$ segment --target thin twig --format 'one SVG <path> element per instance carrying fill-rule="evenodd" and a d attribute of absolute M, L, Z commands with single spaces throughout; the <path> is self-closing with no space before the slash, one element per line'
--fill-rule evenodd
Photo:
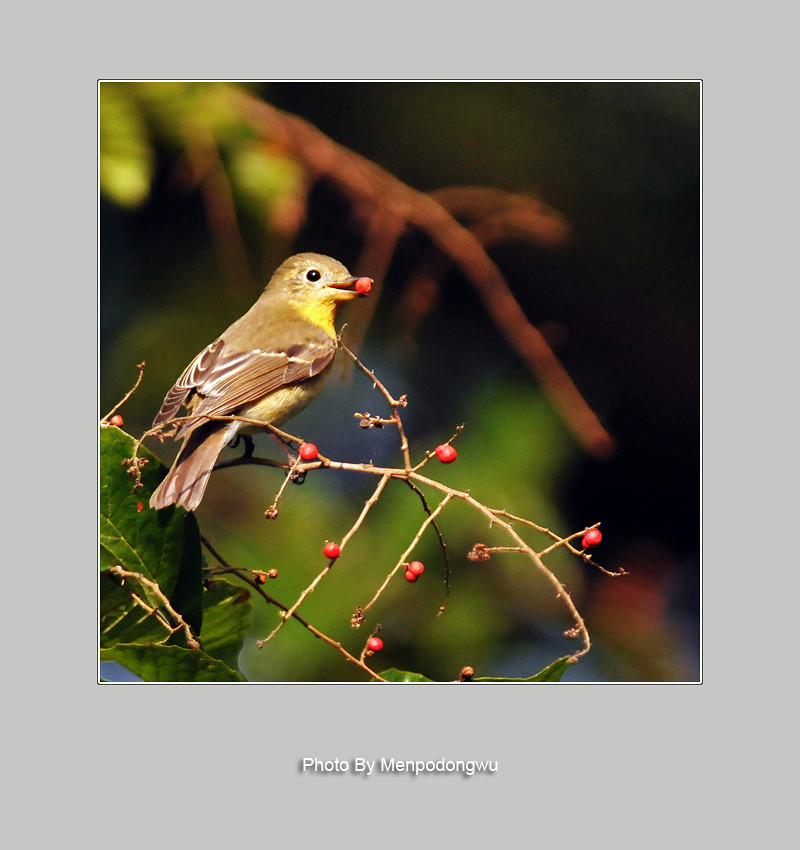
<path fill-rule="evenodd" d="M 432 451 L 426 451 L 424 459 L 420 463 L 413 467 L 411 471 L 415 472 L 424 467 L 436 454 L 436 450 Z M 461 424 L 456 427 L 456 430 L 452 436 L 441 445 L 451 445 L 454 440 L 456 439 L 463 429 L 465 425 Z"/>
<path fill-rule="evenodd" d="M 404 394 L 399 399 L 395 399 L 388 390 L 372 371 L 368 369 L 348 347 L 338 338 L 338 345 L 353 361 L 358 368 L 370 379 L 374 387 L 378 389 L 384 397 L 392 410 L 391 420 L 396 424 L 400 440 L 400 449 L 403 456 L 405 471 L 410 472 L 412 467 L 410 457 L 409 446 L 401 418 L 398 411 L 400 407 L 405 407 L 407 403 L 407 398 Z"/>
<path fill-rule="evenodd" d="M 456 493 L 447 493 L 444 498 L 422 524 L 419 530 L 381 586 L 376 592 L 371 600 L 365 606 L 361 606 L 362 612 L 366 612 L 374 603 L 379 597 L 388 585 L 393 576 L 403 567 L 408 557 L 416 546 L 425 530 L 434 521 L 436 517 Z"/>
<path fill-rule="evenodd" d="M 289 482 L 295 473 L 298 466 L 302 461 L 302 458 L 298 455 L 290 466 L 286 475 L 274 499 L 272 504 L 267 510 L 265 515 L 269 518 L 275 518 L 277 515 L 277 506 L 279 501 Z"/>
<path fill-rule="evenodd" d="M 446 595 L 444 603 L 439 607 L 438 616 L 443 613 L 448 603 L 450 595 L 450 582 L 451 566 L 446 544 L 438 524 L 432 519 L 431 524 L 437 535 L 443 554 L 445 562 L 445 581 Z M 428 504 L 424 494 L 410 479 L 406 479 L 406 483 L 419 497 L 428 516 L 431 516 L 432 512 Z"/>
<path fill-rule="evenodd" d="M 191 628 L 186 622 L 178 611 L 173 608 L 169 600 L 164 594 L 157 583 L 149 579 L 140 573 L 126 570 L 119 564 L 110 568 L 109 572 L 118 576 L 123 579 L 134 579 L 148 588 L 157 598 L 160 604 L 176 624 L 173 628 L 160 615 L 158 618 L 171 634 L 183 630 L 188 648 L 195 649 L 200 648 L 200 644 L 193 634 Z M 158 609 L 151 607 L 142 601 L 136 594 L 132 594 L 136 602 L 150 613 L 158 615 Z"/>
<path fill-rule="evenodd" d="M 412 478 L 433 488 L 461 499 L 486 516 L 494 523 L 501 526 L 517 544 L 522 552 L 529 558 L 557 590 L 557 596 L 564 599 L 565 604 L 569 610 L 584 641 L 584 648 L 573 654 L 572 659 L 575 662 L 590 649 L 591 643 L 588 631 L 582 618 L 565 587 L 552 571 L 545 565 L 538 553 L 533 550 L 516 531 L 511 524 L 499 518 L 495 512 L 474 498 L 467 492 L 454 490 L 432 479 L 413 473 Z"/>
<path fill-rule="evenodd" d="M 259 647 L 271 640 L 300 606 L 304 600 L 308 596 L 331 569 L 336 561 L 341 555 L 330 559 L 328 564 L 305 589 L 291 607 L 282 614 L 282 620 L 267 637 L 258 642 Z M 340 553 L 343 551 L 348 541 L 363 522 L 368 512 L 377 501 L 390 477 L 389 475 L 383 475 L 371 497 L 367 501 L 358 518 L 340 543 Z"/>
<path fill-rule="evenodd" d="M 607 575 L 613 577 L 628 575 L 627 571 L 622 568 L 615 572 L 610 571 L 593 561 L 586 552 L 571 545 L 569 541 L 578 537 L 582 537 L 589 529 L 599 527 L 599 522 L 571 535 L 566 538 L 562 538 L 556 533 L 525 518 L 514 515 L 504 510 L 492 510 L 496 515 L 505 517 L 514 522 L 520 522 L 552 538 L 556 543 L 555 548 L 560 545 L 564 546 L 573 554 L 580 557 L 587 563 L 595 567 Z M 540 556 L 546 554 L 550 549 L 540 551 Z"/>
<path fill-rule="evenodd" d="M 346 545 L 362 524 L 370 510 L 378 500 L 383 490 L 390 479 L 391 475 L 383 474 L 374 492 L 366 502 L 359 516 L 349 531 L 345 534 L 340 543 L 340 549 L 343 551 Z"/>
<path fill-rule="evenodd" d="M 288 608 L 266 593 L 261 586 L 248 573 L 249 571 L 232 566 L 221 556 L 207 539 L 201 535 L 201 541 L 222 566 L 218 573 L 229 573 L 236 576 L 251 587 L 264 598 L 267 603 L 275 606 L 282 612 L 287 612 Z M 387 681 L 361 661 L 356 658 L 345 649 L 342 644 L 326 635 L 295 612 L 291 616 L 316 637 L 322 640 L 342 654 L 348 662 L 355 664 L 377 681 L 385 682 Z"/>
<path fill-rule="evenodd" d="M 144 361 L 136 365 L 139 373 L 134 385 L 116 405 L 100 420 L 100 424 L 103 425 L 107 423 L 111 417 L 134 393 L 140 384 L 143 377 L 143 374 L 146 363 Z"/>

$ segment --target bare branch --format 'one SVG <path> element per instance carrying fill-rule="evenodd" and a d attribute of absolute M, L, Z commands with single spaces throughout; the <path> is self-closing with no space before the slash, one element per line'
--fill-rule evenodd
<path fill-rule="evenodd" d="M 137 365 L 139 373 L 134 385 L 125 395 L 100 421 L 101 426 L 107 425 L 108 422 L 113 415 L 133 394 L 139 386 L 143 377 L 143 374 L 146 363 L 143 361 Z"/>
<path fill-rule="evenodd" d="M 286 146 L 305 165 L 313 179 L 327 179 L 342 190 L 359 210 L 384 210 L 374 221 L 393 221 L 392 236 L 380 247 L 383 256 L 403 222 L 423 230 L 459 267 L 479 293 L 487 312 L 529 369 L 540 381 L 545 391 L 585 450 L 596 456 L 606 456 L 613 448 L 613 440 L 586 402 L 543 336 L 528 320 L 496 264 L 491 260 L 477 235 L 461 225 L 433 196 L 416 191 L 376 164 L 336 143 L 303 118 L 282 111 L 242 91 L 233 89 L 230 95 L 242 112 L 258 131 Z"/>
<path fill-rule="evenodd" d="M 171 626 L 156 608 L 148 605 L 135 594 L 131 594 L 135 602 L 147 612 L 156 616 L 169 633 L 168 637 L 179 631 L 183 631 L 187 645 L 190 649 L 200 649 L 200 643 L 194 636 L 191 629 L 179 612 L 175 610 L 157 583 L 149 579 L 140 573 L 126 570 L 119 564 L 110 568 L 109 572 L 120 577 L 123 581 L 127 579 L 134 579 L 149 589 L 157 598 L 160 606 L 164 609 L 175 624 Z"/>
<path fill-rule="evenodd" d="M 280 630 L 288 619 L 293 615 L 307 596 L 311 593 L 330 570 L 341 555 L 330 559 L 328 564 L 305 589 L 291 607 L 283 612 L 281 621 L 267 637 L 258 642 L 259 648 L 271 640 Z M 344 549 L 346 544 L 363 522 L 369 511 L 378 499 L 389 479 L 390 475 L 383 475 L 371 497 L 367 500 L 361 513 L 356 521 L 340 543 L 340 554 Z"/>
<path fill-rule="evenodd" d="M 364 606 L 360 606 L 362 612 L 366 612 L 376 601 L 388 585 L 393 576 L 405 565 L 406 560 L 418 543 L 428 525 L 434 522 L 436 516 L 440 513 L 455 494 L 454 492 L 448 492 L 438 506 L 430 513 L 422 524 L 419 530 L 407 548 L 401 556 L 395 567 L 391 570 L 383 583 L 368 603 Z"/>
<path fill-rule="evenodd" d="M 251 571 L 235 567 L 226 562 L 222 557 L 205 537 L 201 536 L 202 543 L 222 566 L 215 568 L 214 573 L 229 573 L 236 576 L 251 587 L 268 603 L 275 606 L 288 618 L 288 608 L 266 593 L 261 586 L 252 576 L 247 574 Z M 337 650 L 347 661 L 356 665 L 378 681 L 387 682 L 381 676 L 367 666 L 363 661 L 356 658 L 345 649 L 341 644 L 317 629 L 295 612 L 290 615 L 316 637 L 320 639 Z"/>

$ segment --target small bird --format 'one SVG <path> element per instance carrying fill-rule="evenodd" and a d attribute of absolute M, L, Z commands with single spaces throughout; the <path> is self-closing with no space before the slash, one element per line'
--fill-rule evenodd
<path fill-rule="evenodd" d="M 239 433 L 258 429 L 236 421 L 215 421 L 213 417 L 239 416 L 278 426 L 305 408 L 319 394 L 330 370 L 337 348 L 334 318 L 340 305 L 368 292 L 373 282 L 370 278 L 352 276 L 345 266 L 333 258 L 311 252 L 292 256 L 278 268 L 253 307 L 196 356 L 169 391 L 153 423 L 154 428 L 173 418 L 183 404 L 193 418 L 180 427 L 174 438 L 185 438 L 170 471 L 151 496 L 150 507 L 160 509 L 175 503 L 192 512 L 202 500 L 210 474 L 223 447 Z"/>

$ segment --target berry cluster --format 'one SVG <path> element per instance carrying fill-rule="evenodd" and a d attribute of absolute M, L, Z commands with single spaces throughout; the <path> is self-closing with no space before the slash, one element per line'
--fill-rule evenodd
<path fill-rule="evenodd" d="M 406 580 L 410 582 L 416 581 L 417 577 L 423 573 L 425 568 L 422 562 L 416 560 L 409 563 L 406 568 L 405 575 Z"/>
<path fill-rule="evenodd" d="M 581 544 L 583 548 L 592 548 L 597 546 L 602 540 L 602 533 L 597 527 L 587 530 L 583 537 Z"/>

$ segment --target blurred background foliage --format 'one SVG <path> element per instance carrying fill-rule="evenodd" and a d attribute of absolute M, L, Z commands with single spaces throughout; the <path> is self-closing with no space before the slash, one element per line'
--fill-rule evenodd
<path fill-rule="evenodd" d="M 241 111 L 241 91 L 308 120 L 328 136 L 425 193 L 447 186 L 487 186 L 539 198 L 567 220 L 570 237 L 556 245 L 515 237 L 489 249 L 530 321 L 541 329 L 617 445 L 612 456 L 595 460 L 582 451 L 457 267 L 444 265 L 417 326 L 409 328 L 398 311 L 409 280 L 433 250 L 426 234 L 408 227 L 399 240 L 358 355 L 396 395 L 409 394 L 404 420 L 416 459 L 464 425 L 456 464 L 428 466 L 428 472 L 478 498 L 567 535 L 599 520 L 605 537 L 595 557 L 609 569 L 625 568 L 631 575 L 610 579 L 557 552 L 549 560 L 583 613 L 594 642 L 592 652 L 568 671 L 564 681 L 695 681 L 699 675 L 700 599 L 700 83 L 191 82 L 105 82 L 100 84 L 100 413 L 108 411 L 134 383 L 138 362 L 147 362 L 143 384 L 120 412 L 134 437 L 148 428 L 168 388 L 193 356 L 250 306 L 277 265 L 290 254 L 308 249 L 336 256 L 357 274 L 365 230 L 339 187 L 315 179 L 279 138 L 265 143 Z M 424 519 L 418 498 L 404 484 L 392 484 L 323 584 L 304 602 L 301 614 L 356 655 L 377 621 L 386 645 L 376 669 L 394 666 L 438 679 L 455 679 L 466 663 L 482 676 L 528 676 L 577 647 L 561 635 L 571 624 L 551 589 L 520 556 L 498 554 L 486 562 L 471 563 L 465 555 L 474 543 L 507 544 L 462 504 L 448 506 L 440 521 L 453 568 L 447 612 L 435 616 L 445 597 L 443 556 L 431 529 L 414 555 L 428 567 L 418 582 L 393 581 L 359 631 L 348 625 L 352 612 L 371 598 Z M 268 468 L 239 468 L 217 472 L 196 515 L 205 535 L 234 566 L 280 571 L 266 590 L 288 605 L 325 564 L 320 547 L 346 533 L 375 484 L 372 477 L 334 472 L 311 473 L 303 486 L 287 489 L 277 521 L 263 519 L 282 476 Z M 286 426 L 335 459 L 397 464 L 395 433 L 360 429 L 353 411 L 384 412 L 383 401 L 361 375 L 343 367 L 313 406 Z M 259 652 L 253 644 L 278 622 L 275 611 L 257 603 L 254 628 L 239 661 L 249 679 L 276 681 L 364 680 L 361 672 L 294 623 Z M 169 463 L 176 447 L 150 440 L 149 447 Z M 259 449 L 271 454 L 270 439 L 262 437 Z M 344 317 L 357 328 L 362 315 Z"/>

